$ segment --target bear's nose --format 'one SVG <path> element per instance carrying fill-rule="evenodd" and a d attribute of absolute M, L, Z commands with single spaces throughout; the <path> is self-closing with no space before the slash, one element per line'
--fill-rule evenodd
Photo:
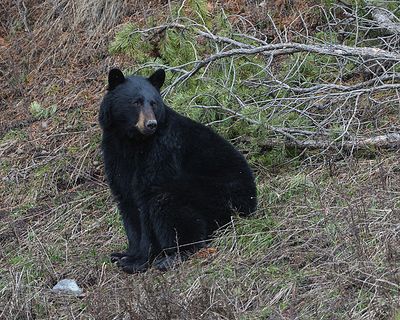
<path fill-rule="evenodd" d="M 155 130 L 157 127 L 157 121 L 155 120 L 148 120 L 146 123 L 146 128 L 151 130 Z"/>

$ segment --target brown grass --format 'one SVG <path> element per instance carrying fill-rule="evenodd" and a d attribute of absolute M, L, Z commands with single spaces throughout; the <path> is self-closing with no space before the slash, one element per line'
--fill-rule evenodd
<path fill-rule="evenodd" d="M 128 67 L 131 62 L 122 56 L 109 56 L 107 47 L 120 23 L 130 20 L 145 24 L 145 20 L 156 12 L 168 12 L 165 2 L 117 1 L 83 1 L 75 0 L 37 1 L 2 2 L 0 30 L 0 73 L 2 85 L 0 104 L 1 117 L 0 128 L 0 319 L 399 319 L 400 279 L 400 179 L 399 152 L 376 154 L 373 159 L 345 160 L 281 169 L 277 175 L 269 168 L 256 168 L 260 194 L 260 208 L 257 217 L 245 220 L 234 220 L 232 226 L 215 241 L 217 250 L 214 254 L 196 257 L 175 270 L 163 273 L 152 270 L 144 274 L 125 275 L 107 261 L 109 253 L 125 246 L 125 240 L 119 218 L 104 179 L 99 148 L 100 131 L 97 125 L 97 110 L 105 85 L 104 79 L 108 68 L 117 65 Z M 75 279 L 84 290 L 83 297 L 56 296 L 50 290 L 57 281 L 66 277 Z M 39 120 L 31 116 L 28 108 L 33 100 L 46 107 L 56 103 L 58 112 L 50 118 Z"/>

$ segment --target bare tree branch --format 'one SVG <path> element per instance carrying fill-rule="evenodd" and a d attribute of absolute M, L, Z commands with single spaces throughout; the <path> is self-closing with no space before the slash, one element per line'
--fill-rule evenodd
<path fill-rule="evenodd" d="M 234 56 L 243 55 L 252 55 L 260 53 L 268 53 L 273 56 L 275 56 L 303 51 L 340 57 L 344 56 L 357 56 L 367 58 L 382 59 L 398 61 L 400 62 L 400 54 L 390 52 L 376 48 L 356 48 L 339 45 L 310 45 L 295 43 L 282 43 L 278 44 L 271 44 L 259 47 L 234 49 L 228 51 L 216 53 L 205 59 L 191 62 L 196 65 L 192 70 L 180 76 L 172 83 L 170 87 L 165 90 L 166 94 L 179 83 L 183 82 L 194 75 L 203 67 L 217 60 Z"/>
<path fill-rule="evenodd" d="M 324 140 L 320 140 L 308 139 L 303 141 L 293 140 L 289 139 L 283 142 L 286 147 L 290 147 L 304 149 L 331 149 L 354 150 L 364 150 L 372 148 L 376 148 L 389 149 L 396 148 L 396 149 L 400 147 L 400 132 L 396 133 L 390 133 L 383 135 L 376 136 L 367 138 L 359 138 L 353 141 L 335 142 Z M 282 141 L 272 139 L 267 142 L 264 145 L 271 148 L 282 143 Z"/>
<path fill-rule="evenodd" d="M 371 13 L 373 18 L 376 22 L 381 28 L 386 30 L 392 34 L 400 36 L 400 23 L 398 22 L 393 22 L 393 20 L 398 20 L 398 18 L 391 12 L 383 8 L 375 6 L 371 6 Z"/>

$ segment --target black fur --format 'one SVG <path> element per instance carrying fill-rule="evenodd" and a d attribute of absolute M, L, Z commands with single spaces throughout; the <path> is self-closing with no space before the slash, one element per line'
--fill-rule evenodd
<path fill-rule="evenodd" d="M 124 253 L 114 253 L 111 258 L 125 271 L 130 273 L 144 271 L 152 264 L 159 269 L 166 269 L 182 258 L 204 246 L 216 229 L 228 223 L 235 212 L 245 215 L 252 213 L 256 207 L 256 189 L 252 173 L 243 156 L 229 143 L 210 129 L 175 112 L 164 104 L 159 92 L 165 78 L 164 70 L 158 70 L 149 78 L 136 76 L 124 77 L 118 69 L 112 69 L 109 75 L 109 90 L 101 103 L 99 121 L 103 131 L 102 146 L 106 173 L 109 185 L 118 203 L 128 240 L 128 250 Z"/>

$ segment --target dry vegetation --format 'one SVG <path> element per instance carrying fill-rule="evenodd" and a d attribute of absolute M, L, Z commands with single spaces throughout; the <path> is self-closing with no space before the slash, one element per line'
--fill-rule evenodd
<path fill-rule="evenodd" d="M 218 5 L 211 1 L 200 1 L 198 9 L 217 14 L 223 6 L 227 23 L 213 29 L 193 8 L 193 0 L 174 8 L 175 2 L 160 1 L 5 0 L 0 5 L 0 179 L 0 319 L 400 319 L 400 182 L 399 143 L 395 136 L 400 132 L 399 35 L 395 33 L 400 13 L 389 0 L 383 9 L 365 7 L 362 11 L 350 10 L 357 1 L 262 1 L 230 0 Z M 215 241 L 216 252 L 195 257 L 177 269 L 164 273 L 153 270 L 137 275 L 124 275 L 108 261 L 109 253 L 124 246 L 125 239 L 117 211 L 105 182 L 99 146 L 100 132 L 97 122 L 98 107 L 105 88 L 106 72 L 115 65 L 136 70 L 161 65 L 169 69 L 170 81 L 165 93 L 172 106 L 210 125 L 230 139 L 244 152 L 256 171 L 260 201 L 258 214 L 250 219 L 234 219 L 231 226 L 219 234 Z M 174 29 L 189 33 L 189 47 L 211 42 L 209 51 L 188 55 L 188 62 L 167 60 L 177 54 L 169 47 L 158 47 L 166 33 Z M 135 57 L 135 46 L 127 54 L 115 41 L 117 32 L 123 30 L 129 21 L 137 28 L 131 36 L 140 35 L 141 47 L 149 50 L 147 57 Z M 81 297 L 57 296 L 49 290 L 61 278 L 74 278 L 85 291 Z M 326 55 L 327 44 L 345 45 L 352 50 L 376 48 L 371 54 Z M 208 100 L 198 92 L 211 87 L 219 99 Z M 250 50 L 260 50 L 243 63 L 243 57 Z M 241 64 L 255 66 L 257 71 L 240 69 Z M 370 139 L 389 136 L 393 138 L 374 143 Z M 178 8 L 185 19 L 174 19 Z M 353 32 L 347 25 L 357 26 L 356 38 Z M 307 46 L 296 52 L 299 43 Z M 334 74 L 334 87 L 331 78 L 326 73 Z"/>

